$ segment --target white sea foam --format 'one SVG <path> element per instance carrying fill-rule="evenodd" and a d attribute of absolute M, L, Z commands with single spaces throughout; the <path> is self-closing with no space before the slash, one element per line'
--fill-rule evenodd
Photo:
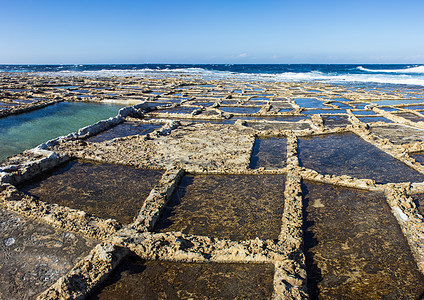
<path fill-rule="evenodd" d="M 418 66 L 410 67 L 402 69 L 371 69 L 365 68 L 361 66 L 358 66 L 357 69 L 362 71 L 380 73 L 399 73 L 420 74 L 424 74 L 424 66 Z"/>
<path fill-rule="evenodd" d="M 301 73 L 291 72 L 268 74 L 258 73 L 239 73 L 226 71 L 208 70 L 200 68 L 161 69 L 152 69 L 148 68 L 142 69 L 131 69 L 111 70 L 106 69 L 95 71 L 72 71 L 42 72 L 34 73 L 43 76 L 63 76 L 70 77 L 74 76 L 95 77 L 110 77 L 114 76 L 121 77 L 129 77 L 127 76 L 155 78 L 192 76 L 207 80 L 232 80 L 284 82 L 317 81 L 331 83 L 370 83 L 411 85 L 424 86 L 424 74 L 419 74 L 418 70 L 424 70 L 424 65 L 419 67 L 410 68 L 404 70 L 409 70 L 416 69 L 408 74 L 392 74 L 397 70 L 390 70 L 390 72 L 381 72 L 381 70 L 374 72 L 370 71 L 369 74 L 329 74 L 317 71 L 305 72 Z M 366 70 L 365 68 L 357 67 Z M 379 72 L 384 74 L 377 74 Z"/>

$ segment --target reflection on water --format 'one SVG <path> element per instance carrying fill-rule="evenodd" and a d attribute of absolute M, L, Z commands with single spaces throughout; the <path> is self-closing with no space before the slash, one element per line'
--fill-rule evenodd
<path fill-rule="evenodd" d="M 376 115 L 376 113 L 374 111 L 370 110 L 354 110 L 351 112 L 355 115 L 368 115 L 373 116 L 371 115 Z"/>
<path fill-rule="evenodd" d="M 100 299 L 104 300 L 113 299 L 270 299 L 273 291 L 273 267 L 269 264 L 228 264 L 206 263 L 183 263 L 159 261 L 145 261 L 133 255 L 123 261 L 102 286 L 89 299 Z"/>
<path fill-rule="evenodd" d="M 405 99 L 401 99 L 399 100 L 380 100 L 376 101 L 370 100 L 373 103 L 380 105 L 391 105 L 408 104 L 412 104 L 421 103 L 424 101 L 421 99 L 417 99 L 411 100 Z"/>
<path fill-rule="evenodd" d="M 284 201 L 285 175 L 200 175 L 196 176 L 185 176 L 166 209 L 155 230 L 163 232 L 178 231 L 185 233 L 237 240 L 253 239 L 257 237 L 264 239 L 277 239 L 280 232 Z"/>
<path fill-rule="evenodd" d="M 424 181 L 424 176 L 394 158 L 368 143 L 364 141 L 354 134 L 349 134 L 337 135 L 333 135 L 299 139 L 299 145 L 298 149 L 300 165 L 307 168 L 313 169 L 322 174 L 347 175 L 359 178 L 366 178 L 375 180 L 377 183 L 400 182 L 420 182 Z"/>
<path fill-rule="evenodd" d="M 322 103 L 324 102 L 313 98 L 297 98 L 299 99 L 294 99 L 295 103 L 300 106 L 306 108 L 329 108 Z"/>
<path fill-rule="evenodd" d="M 0 119 L 0 161 L 9 156 L 19 153 L 27 149 L 32 148 L 48 140 L 76 131 L 80 128 L 94 123 L 100 120 L 115 116 L 123 105 L 118 105 L 91 103 L 83 103 L 63 102 L 54 104 L 41 109 L 26 113 L 6 117 Z"/>
<path fill-rule="evenodd" d="M 253 151 L 250 164 L 250 168 L 254 169 L 263 167 L 267 169 L 275 169 L 282 168 L 286 166 L 286 154 L 287 140 L 284 138 L 269 138 L 267 139 L 256 139 L 254 144 Z"/>
<path fill-rule="evenodd" d="M 161 177 L 163 171 L 144 169 L 138 169 L 131 167 L 121 165 L 107 164 L 102 164 L 84 161 L 72 161 L 33 180 L 22 186 L 21 190 L 29 194 L 37 197 L 44 201 L 82 210 L 86 212 L 105 219 L 113 218 L 123 223 L 130 223 L 137 215 L 145 199 Z"/>
<path fill-rule="evenodd" d="M 134 135 L 145 135 L 152 132 L 157 129 L 161 128 L 164 124 L 144 124 L 142 123 L 128 121 L 117 125 L 108 130 L 98 134 L 95 136 L 88 138 L 87 141 L 94 142 L 101 142 L 114 139 L 114 138 L 131 136 Z"/>
<path fill-rule="evenodd" d="M 382 122 L 388 123 L 392 123 L 393 122 L 383 117 L 379 117 L 377 116 L 375 117 L 371 116 L 369 117 L 358 117 L 359 120 L 364 123 Z"/>
<path fill-rule="evenodd" d="M 305 212 L 304 233 L 308 280 L 308 287 L 311 299 L 416 299 L 424 293 L 424 276 L 419 272 L 407 243 L 382 193 L 364 191 L 308 182 L 303 182 L 302 189 Z"/>

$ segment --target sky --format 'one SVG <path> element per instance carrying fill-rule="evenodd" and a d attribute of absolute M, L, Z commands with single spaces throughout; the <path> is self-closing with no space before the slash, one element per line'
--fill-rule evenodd
<path fill-rule="evenodd" d="M 424 0 L 348 0 L 263 0 L 259 1 L 243 0 L 171 0 L 140 0 L 136 1 L 120 0 L 115 1 L 107 0 L 0 0 L 0 64 L 71 64 L 164 63 L 359 63 L 424 63 Z"/>

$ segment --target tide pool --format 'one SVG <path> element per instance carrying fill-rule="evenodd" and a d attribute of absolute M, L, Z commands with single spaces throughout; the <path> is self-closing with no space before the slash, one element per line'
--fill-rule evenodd
<path fill-rule="evenodd" d="M 117 115 L 120 108 L 124 107 L 124 105 L 107 104 L 72 102 L 60 102 L 35 111 L 22 114 L 9 116 L 5 118 L 0 119 L 0 161 L 8 157 L 34 147 L 48 140 L 74 132 L 81 128 L 107 118 Z"/>

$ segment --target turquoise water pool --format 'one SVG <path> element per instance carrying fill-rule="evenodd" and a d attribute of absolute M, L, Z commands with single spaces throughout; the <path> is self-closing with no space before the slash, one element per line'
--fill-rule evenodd
<path fill-rule="evenodd" d="M 117 115 L 120 108 L 124 107 L 124 105 L 107 104 L 72 102 L 60 102 L 38 110 L 18 115 L 14 115 L 0 119 L 0 161 L 10 156 L 21 152 L 27 149 L 32 148 L 44 142 L 62 135 L 66 135 L 83 127 L 104 119 Z"/>

